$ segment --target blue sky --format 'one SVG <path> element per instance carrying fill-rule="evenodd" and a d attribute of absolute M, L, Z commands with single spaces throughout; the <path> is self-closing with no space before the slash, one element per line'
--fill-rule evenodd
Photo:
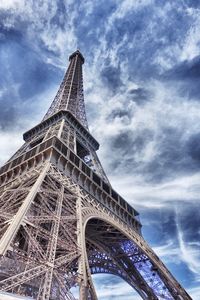
<path fill-rule="evenodd" d="M 68 64 L 68 56 L 78 47 L 85 57 L 84 72 L 85 99 L 90 130 L 101 145 L 99 156 L 114 188 L 132 204 L 140 213 L 145 238 L 179 281 L 195 300 L 200 300 L 200 215 L 199 211 L 200 195 L 200 119 L 200 6 L 199 1 L 185 0 L 149 0 L 99 1 L 91 0 L 79 1 L 45 0 L 41 1 L 29 0 L 0 0 L 0 136 L 1 140 L 0 151 L 0 164 L 4 163 L 22 143 L 22 133 L 40 121 L 54 97 Z M 100 300 L 124 299 L 139 299 L 125 283 L 117 278 L 103 276 L 94 276 Z"/>

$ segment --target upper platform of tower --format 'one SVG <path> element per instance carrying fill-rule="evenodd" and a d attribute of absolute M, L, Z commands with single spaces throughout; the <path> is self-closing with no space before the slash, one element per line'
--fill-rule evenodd
<path fill-rule="evenodd" d="M 82 54 L 79 50 L 78 48 L 76 51 L 72 53 L 69 57 L 69 61 L 73 59 L 73 58 L 77 56 L 81 59 L 83 65 L 85 61 L 85 60 Z"/>
<path fill-rule="evenodd" d="M 69 57 L 69 61 L 70 61 L 69 65 L 62 82 L 54 99 L 50 107 L 45 115 L 43 120 L 47 119 L 51 116 L 59 111 L 64 110 L 71 112 L 78 121 L 88 130 L 88 125 L 86 116 L 84 100 L 83 83 L 82 69 L 82 65 L 84 62 L 84 58 L 80 51 L 76 49 L 76 51 L 72 53 Z"/>

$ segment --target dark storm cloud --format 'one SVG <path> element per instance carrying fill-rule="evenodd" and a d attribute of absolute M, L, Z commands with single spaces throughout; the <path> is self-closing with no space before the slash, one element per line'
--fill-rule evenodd
<path fill-rule="evenodd" d="M 149 92 L 151 91 L 149 91 L 144 88 L 143 88 L 139 87 L 141 88 L 132 89 L 128 91 L 129 97 L 131 99 L 139 105 L 141 105 L 145 103 L 151 99 L 152 97 L 151 93 Z"/>
<path fill-rule="evenodd" d="M 131 117 L 131 112 L 129 110 L 125 109 L 119 109 L 117 108 L 115 109 L 108 115 L 106 119 L 110 122 L 117 118 L 121 118 L 119 119 L 126 117 L 130 122 L 132 115 Z M 127 120 L 126 121 L 127 123 Z"/>
<path fill-rule="evenodd" d="M 175 83 L 178 84 L 179 92 L 181 96 L 186 96 L 189 100 L 193 99 L 198 100 L 200 100 L 200 56 L 198 56 L 194 58 L 195 59 L 185 61 L 180 64 L 177 65 L 170 70 L 164 74 L 163 78 L 170 81 L 173 86 L 173 82 L 177 82 Z"/>
<path fill-rule="evenodd" d="M 182 133 L 178 131 L 174 128 L 167 128 L 162 131 L 163 136 L 160 139 L 156 157 L 144 167 L 144 171 L 146 171 L 147 178 L 151 181 L 160 182 L 158 181 L 166 180 L 166 178 L 171 178 L 185 174 L 191 174 L 194 172 L 199 170 L 199 165 L 194 157 L 193 153 L 194 149 L 191 149 L 191 141 L 189 140 L 182 142 Z M 196 137 L 194 137 L 193 142 L 195 144 L 199 143 Z"/>
<path fill-rule="evenodd" d="M 58 70 L 56 70 L 51 66 L 44 64 L 44 62 L 40 61 L 37 56 L 34 56 L 31 52 L 29 57 L 25 57 L 25 66 L 24 64 L 23 66 L 24 62 L 23 60 L 22 67 L 22 68 L 26 67 L 23 73 L 26 78 L 31 78 L 31 80 L 29 81 L 25 81 L 23 85 L 21 85 L 19 91 L 19 95 L 22 100 L 27 100 L 32 97 L 37 95 L 44 91 L 52 81 L 56 82 L 60 81 L 58 79 L 58 74 L 59 74 Z"/>
<path fill-rule="evenodd" d="M 65 20 L 67 12 L 66 10 L 65 1 L 61 0 L 58 2 L 57 3 L 57 8 L 54 16 L 51 18 L 50 23 L 51 25 L 61 28 L 63 31 L 65 28 L 65 24 L 66 20 Z"/>
<path fill-rule="evenodd" d="M 125 131 L 113 137 L 110 141 L 110 146 L 113 152 L 116 156 L 112 157 L 115 158 L 110 160 L 111 167 L 114 172 L 114 169 L 119 170 L 117 169 L 123 170 L 128 173 L 130 172 L 134 172 L 134 169 L 139 167 L 140 163 L 135 158 L 139 152 L 139 155 L 143 149 L 144 148 L 146 143 L 147 143 L 151 140 L 152 136 L 152 132 L 150 130 L 146 129 L 141 131 L 140 130 L 140 134 L 137 134 L 129 130 L 130 131 Z M 116 160 L 116 157 L 120 159 Z"/>
<path fill-rule="evenodd" d="M 120 78 L 120 69 L 112 66 L 106 66 L 101 72 L 101 78 L 104 84 L 106 84 L 106 85 L 110 91 L 113 91 L 113 93 L 117 92 L 118 89 L 122 87 L 122 82 Z"/>
<path fill-rule="evenodd" d="M 0 97 L 0 108 L 1 106 L 0 113 L 0 128 L 4 130 L 13 126 L 13 123 L 16 122 L 17 116 L 16 108 L 14 103 L 13 102 L 13 93 L 8 90 L 7 89 Z"/>
<path fill-rule="evenodd" d="M 142 174 L 145 178 L 146 182 L 158 183 L 175 177 L 193 173 L 198 171 L 200 166 L 200 134 L 196 134 L 183 141 L 182 138 L 183 133 L 175 128 L 168 127 L 170 128 L 162 128 L 161 132 L 156 141 L 157 146 L 155 156 L 149 161 L 142 161 L 142 154 L 154 138 L 154 132 L 147 129 L 141 130 L 137 133 L 130 130 L 122 132 L 111 139 L 110 147 L 115 155 L 110 160 L 110 165 L 111 169 L 122 172 L 131 173 L 129 172 Z M 116 115 L 114 110 L 112 116 Z M 121 159 L 118 160 L 114 159 L 117 157 Z"/>
<path fill-rule="evenodd" d="M 193 59 L 189 61 L 185 61 L 183 62 L 179 65 L 175 67 L 170 71 L 168 73 L 168 78 L 172 77 L 172 79 L 176 79 L 185 80 L 189 79 L 193 80 L 196 79 L 200 79 L 200 56 L 198 56 Z"/>
<path fill-rule="evenodd" d="M 177 236 L 176 217 L 174 211 L 174 206 L 173 204 L 171 208 L 163 210 L 162 208 L 154 209 L 148 208 L 148 210 L 143 208 L 143 207 L 138 205 L 138 209 L 140 212 L 140 216 L 142 224 L 147 225 L 142 229 L 145 236 L 149 236 L 149 238 L 151 241 L 152 245 L 154 245 L 161 244 L 159 245 L 165 244 L 165 241 L 173 239 Z M 148 218 L 148 224 L 145 224 L 145 220 L 147 220 Z M 178 243 L 174 240 L 174 244 Z"/>
<path fill-rule="evenodd" d="M 200 165 L 200 133 L 197 134 L 195 134 L 191 136 L 187 144 L 188 153 L 192 158 L 197 165 L 198 168 Z"/>
<path fill-rule="evenodd" d="M 54 67 L 44 63 L 36 53 L 31 49 L 24 39 L 23 35 L 18 31 L 12 29 L 10 30 L 2 30 L 1 32 L 5 38 L 1 41 L 0 48 L 0 61 L 1 65 L 0 74 L 1 79 L 0 86 L 3 92 L 0 98 L 1 103 L 0 118 L 0 125 L 7 128 L 10 124 L 12 126 L 14 120 L 20 116 L 20 110 L 22 114 L 22 109 L 29 109 L 29 107 L 21 104 L 29 101 L 30 98 L 32 102 L 34 98 L 46 89 L 48 88 L 49 83 L 53 81 L 55 82 L 60 80 L 59 75 L 59 71 Z"/>
<path fill-rule="evenodd" d="M 129 150 L 131 146 L 134 142 L 134 139 L 132 137 L 132 132 L 130 131 L 125 131 L 127 132 L 123 132 L 114 137 L 112 143 L 112 147 L 118 151 L 123 155 Z M 138 148 L 141 144 L 142 143 L 138 143 Z"/>
<path fill-rule="evenodd" d="M 184 233 L 184 238 L 187 243 L 194 243 L 195 248 L 199 247 L 198 246 L 198 242 L 200 239 L 200 234 L 199 215 L 199 205 L 197 204 L 192 205 L 186 204 L 184 207 L 184 209 L 180 207 L 180 211 L 181 213 L 179 215 L 178 220 L 182 229 Z"/>
<path fill-rule="evenodd" d="M 185 0 L 185 4 L 189 7 L 199 8 L 200 7 L 200 3 L 198 1 L 194 0 Z"/>
<path fill-rule="evenodd" d="M 156 155 L 155 159 L 148 163 L 145 167 L 146 174 L 149 180 L 158 181 L 163 180 L 173 175 L 177 176 L 177 173 L 181 174 L 184 170 L 187 172 L 191 169 L 193 170 L 195 164 L 191 165 L 191 160 L 187 156 L 185 145 L 181 141 L 181 133 L 174 128 L 163 128 L 160 138 L 158 141 L 157 155 Z"/>
<path fill-rule="evenodd" d="M 102 0 L 102 1 L 90 3 L 89 8 L 83 4 L 84 2 L 79 5 L 75 4 L 77 11 L 82 15 L 88 16 L 85 18 L 79 18 L 79 17 L 74 20 L 74 27 L 76 35 L 78 39 L 78 45 L 83 51 L 87 49 L 86 53 L 91 57 L 95 55 L 93 46 L 98 47 L 101 42 L 100 36 L 101 38 L 105 33 L 109 16 L 116 10 L 117 6 L 116 1 L 110 1 Z"/>

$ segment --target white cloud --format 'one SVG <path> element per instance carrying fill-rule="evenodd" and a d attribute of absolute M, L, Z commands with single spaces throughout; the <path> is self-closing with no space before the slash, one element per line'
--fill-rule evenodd
<path fill-rule="evenodd" d="M 103 300 L 119 299 L 120 296 L 120 300 L 131 300 L 134 296 L 134 300 L 140 300 L 141 298 L 130 285 L 129 285 L 124 281 L 118 277 L 117 278 L 117 282 L 112 279 L 116 277 L 114 276 L 106 274 L 96 274 L 98 275 L 93 275 L 93 278 L 95 286 L 97 290 L 97 293 L 98 299 Z"/>
<path fill-rule="evenodd" d="M 109 25 L 113 25 L 112 24 L 115 19 L 121 19 L 125 17 L 130 11 L 133 11 L 139 9 L 143 9 L 144 6 L 152 5 L 154 4 L 154 0 L 124 0 L 126 1 L 122 1 L 117 8 L 117 9 L 111 16 L 108 22 Z"/>
<path fill-rule="evenodd" d="M 140 175 L 123 175 L 123 177 L 119 177 L 118 175 L 110 177 L 111 181 L 113 185 L 133 206 L 137 204 L 137 205 L 150 208 L 168 208 L 176 201 L 182 202 L 182 203 L 186 202 L 192 204 L 200 201 L 199 194 L 199 187 L 200 173 L 199 173 L 188 176 L 179 177 L 173 180 L 158 184 L 151 184 L 145 183 L 144 178 Z"/>
<path fill-rule="evenodd" d="M 200 298 L 200 287 L 195 287 L 190 289 L 189 288 L 188 292 L 190 296 L 191 296 L 193 300 L 199 300 Z"/>
<path fill-rule="evenodd" d="M 22 144 L 23 143 L 22 138 L 19 131 L 15 132 L 14 131 L 10 132 L 6 132 L 0 131 L 1 149 L 0 154 L 1 152 L 0 161 L 0 165 L 1 165 L 7 161 Z"/>
<path fill-rule="evenodd" d="M 187 33 L 181 55 L 181 60 L 190 60 L 199 55 L 199 49 L 200 37 L 199 33 L 200 19 L 200 9 L 190 7 L 185 11 L 188 13 L 188 17 L 190 17 L 192 21 L 193 21 L 189 30 Z"/>
<path fill-rule="evenodd" d="M 7 9 L 5 10 L 12 9 L 16 9 L 22 7 L 24 7 L 25 3 L 25 0 L 7 0 L 5 1 L 1 0 L 0 3 L 0 9 Z"/>
<path fill-rule="evenodd" d="M 178 214 L 177 217 L 177 223 L 178 239 L 180 248 L 180 252 L 182 260 L 187 264 L 189 268 L 195 275 L 197 281 L 200 282 L 200 272 L 199 274 L 200 266 L 200 256 L 199 247 L 197 248 L 195 244 L 195 246 L 187 243 L 185 242 L 183 233 L 180 227 L 178 220 Z"/>
<path fill-rule="evenodd" d="M 175 245 L 173 240 L 166 240 L 164 245 L 160 245 L 160 246 L 153 247 L 153 249 L 160 259 L 164 260 L 166 262 L 164 263 L 169 263 L 180 264 L 180 248 Z"/>

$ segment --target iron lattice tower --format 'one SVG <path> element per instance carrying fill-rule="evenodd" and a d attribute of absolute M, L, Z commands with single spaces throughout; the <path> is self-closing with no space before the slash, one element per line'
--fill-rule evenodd
<path fill-rule="evenodd" d="M 142 299 L 164 299 L 168 300 L 173 299 L 186 300 L 191 298 L 175 279 L 142 237 L 138 212 L 133 208 L 112 188 L 98 159 L 96 152 L 100 146 L 88 130 L 83 95 L 82 66 L 85 60 L 78 50 L 69 57 L 70 64 L 55 98 L 44 118 L 40 123 L 23 135 L 25 143 L 0 170 L 0 288 L 1 292 L 20 295 L 39 300 L 54 300 L 75 299 L 71 291 L 72 287 L 79 286 L 79 300 L 96 300 L 97 296 L 92 281 L 91 274 L 102 273 L 108 273 L 120 276 L 136 290 Z"/>

